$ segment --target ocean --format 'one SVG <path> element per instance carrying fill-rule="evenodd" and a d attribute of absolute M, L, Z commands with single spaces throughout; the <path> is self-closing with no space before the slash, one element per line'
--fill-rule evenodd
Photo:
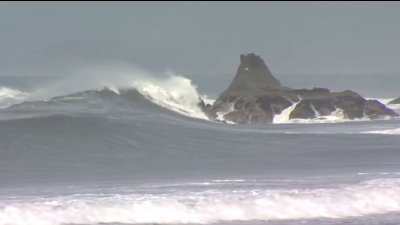
<path fill-rule="evenodd" d="M 0 225 L 20 225 L 159 224 L 300 225 L 400 225 L 400 118 L 346 120 L 339 111 L 329 116 L 312 120 L 288 120 L 289 108 L 274 119 L 275 124 L 259 125 L 245 125 L 210 122 L 197 106 L 199 96 L 212 103 L 212 98 L 199 93 L 197 87 L 190 79 L 175 74 L 162 79 L 133 79 L 129 82 L 119 82 L 126 87 L 102 89 L 103 83 L 96 83 L 88 88 L 78 85 L 81 80 L 77 79 L 73 90 L 67 91 L 72 82 L 64 82 L 51 86 L 54 79 L 24 78 L 0 78 Z M 400 113 L 400 105 L 390 105 L 393 109 Z M 378 99 L 385 104 L 388 99 Z"/>

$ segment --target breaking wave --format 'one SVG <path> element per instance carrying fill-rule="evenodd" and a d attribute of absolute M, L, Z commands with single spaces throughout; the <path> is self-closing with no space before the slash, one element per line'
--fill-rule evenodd
<path fill-rule="evenodd" d="M 153 102 L 161 106 L 169 109 L 178 113 L 188 116 L 196 118 L 208 120 L 208 118 L 198 106 L 199 100 L 201 99 L 195 87 L 189 79 L 179 76 L 173 76 L 165 80 L 161 80 L 156 83 L 143 80 L 144 81 L 136 81 L 132 84 L 137 90 L 147 98 Z"/>
<path fill-rule="evenodd" d="M 133 194 L 85 195 L 57 197 L 30 201 L 20 201 L 12 203 L 3 201 L 0 206 L 0 225 L 18 225 L 35 224 L 50 225 L 73 224 L 122 223 L 138 223 L 177 224 L 198 223 L 202 224 L 219 222 L 240 221 L 327 218 L 342 218 L 396 212 L 400 212 L 400 179 L 394 178 L 390 179 L 378 179 L 366 181 L 357 184 L 343 185 L 336 188 L 294 189 L 247 189 L 225 190 L 210 189 L 202 192 L 186 192 L 182 190 L 178 193 L 154 194 Z"/>
<path fill-rule="evenodd" d="M 39 100 L 24 102 L 28 96 L 26 93 L 11 89 L 5 88 L 0 88 L 0 108 L 6 108 L 15 104 L 20 103 L 19 109 L 25 105 L 35 105 L 35 109 L 41 106 L 62 108 L 64 102 L 64 106 L 69 103 L 69 107 L 63 107 L 68 111 L 74 110 L 74 107 L 83 102 L 88 106 L 95 104 L 105 104 L 96 107 L 101 108 L 109 108 L 103 100 L 113 100 L 115 96 L 126 97 L 126 93 L 136 91 L 146 99 L 161 107 L 165 108 L 169 110 L 189 117 L 208 120 L 208 118 L 199 107 L 198 104 L 201 99 L 208 101 L 207 96 L 201 96 L 197 91 L 197 87 L 190 82 L 192 81 L 182 76 L 171 74 L 168 78 L 162 78 L 148 77 L 148 80 L 144 77 L 137 78 L 132 81 L 126 81 L 124 86 L 119 88 L 115 85 L 104 82 L 101 84 L 108 84 L 102 89 L 94 89 L 50 98 L 43 100 Z M 32 94 L 34 100 L 38 96 L 45 96 L 49 94 L 45 89 L 42 89 Z M 138 101 L 137 97 L 128 96 L 128 100 L 133 101 Z M 146 108 L 142 101 L 136 106 Z M 58 84 L 50 88 L 51 92 L 59 86 Z M 33 107 L 27 107 L 30 111 Z"/>
<path fill-rule="evenodd" d="M 22 91 L 6 87 L 0 87 L 0 108 L 5 108 L 11 105 L 24 101 L 24 100 L 28 95 L 28 93 L 22 92 Z"/>

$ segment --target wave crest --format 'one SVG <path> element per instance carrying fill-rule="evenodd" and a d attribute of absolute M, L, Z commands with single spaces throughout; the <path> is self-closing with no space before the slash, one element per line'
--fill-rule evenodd
<path fill-rule="evenodd" d="M 10 88 L 6 87 L 0 87 L 0 108 L 5 108 L 10 106 L 11 105 L 22 102 L 28 95 L 28 93 L 15 89 Z"/>
<path fill-rule="evenodd" d="M 193 85 L 189 79 L 180 76 L 174 75 L 169 78 L 164 80 L 159 80 L 155 82 L 146 80 L 141 80 L 133 82 L 133 86 L 142 94 L 147 98 L 153 102 L 161 106 L 184 115 L 196 118 L 203 119 L 207 120 L 208 118 L 203 112 L 198 105 L 201 98 L 196 89 L 197 87 Z"/>

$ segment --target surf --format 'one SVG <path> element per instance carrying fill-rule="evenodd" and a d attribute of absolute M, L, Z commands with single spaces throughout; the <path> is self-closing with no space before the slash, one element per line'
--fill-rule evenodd
<path fill-rule="evenodd" d="M 52 197 L 28 200 L 24 199 L 16 201 L 3 201 L 0 207 L 0 225 L 18 225 L 39 224 L 50 225 L 73 224 L 121 223 L 134 224 L 152 223 L 163 224 L 206 224 L 222 222 L 249 221 L 265 221 L 324 218 L 344 218 L 400 212 L 400 180 L 396 178 L 389 179 L 373 179 L 354 184 L 343 185 L 333 188 L 328 188 L 266 189 L 255 188 L 251 189 L 210 189 L 214 185 L 220 185 L 221 182 L 213 182 L 204 191 L 177 190 L 159 194 L 148 193 L 144 195 L 139 193 L 125 194 L 93 194 L 87 195 L 83 194 L 68 196 Z"/>

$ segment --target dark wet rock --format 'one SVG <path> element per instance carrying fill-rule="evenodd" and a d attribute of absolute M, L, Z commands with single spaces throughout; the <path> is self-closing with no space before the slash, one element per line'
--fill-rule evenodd
<path fill-rule="evenodd" d="M 207 104 L 203 101 L 204 100 L 200 98 L 198 103 L 198 107 L 205 113 L 208 118 L 211 118 L 215 120 L 215 118 L 217 117 L 216 110 L 215 112 L 212 108 L 212 105 L 208 104 Z"/>
<path fill-rule="evenodd" d="M 379 102 L 374 100 L 367 100 L 355 92 L 350 90 L 339 92 L 331 92 L 325 88 L 301 89 L 291 89 L 283 86 L 272 74 L 262 59 L 251 52 L 250 54 L 240 56 L 240 64 L 234 79 L 229 86 L 217 99 L 213 105 L 207 105 L 200 101 L 200 106 L 210 119 L 217 120 L 221 119 L 242 124 L 271 123 L 274 121 L 274 116 L 280 114 L 294 104 L 296 105 L 289 115 L 289 119 L 311 119 L 323 116 L 331 115 L 334 111 L 341 109 L 346 118 L 351 119 L 366 117 L 373 118 L 378 118 L 382 116 L 396 116 L 396 113 Z"/>
<path fill-rule="evenodd" d="M 398 98 L 393 100 L 388 103 L 389 104 L 400 104 L 400 97 Z"/>
<path fill-rule="evenodd" d="M 258 56 L 252 53 L 245 55 L 240 55 L 240 64 L 237 70 L 236 75 L 226 91 L 224 91 L 228 93 L 240 91 L 251 91 L 262 88 L 281 89 L 285 88 L 281 85 L 280 81 L 275 78 L 270 71 L 263 60 Z"/>
<path fill-rule="evenodd" d="M 365 115 L 373 119 L 378 118 L 382 116 L 397 116 L 397 114 L 392 110 L 388 108 L 383 104 L 380 102 L 376 100 L 367 100 L 365 104 Z"/>
<path fill-rule="evenodd" d="M 317 116 L 316 113 L 312 107 L 313 103 L 309 100 L 302 100 L 297 104 L 295 108 L 291 113 L 289 117 L 290 118 L 311 119 L 316 117 Z"/>

